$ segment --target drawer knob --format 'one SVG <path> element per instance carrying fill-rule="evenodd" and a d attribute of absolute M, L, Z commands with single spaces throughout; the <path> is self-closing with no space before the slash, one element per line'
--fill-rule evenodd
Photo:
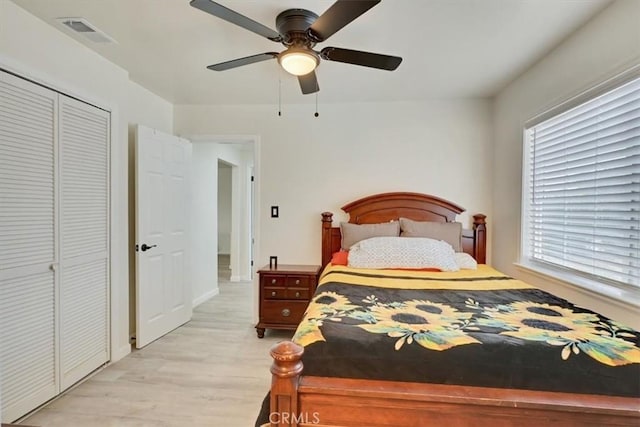
<path fill-rule="evenodd" d="M 291 313 L 289 309 L 283 309 L 281 313 L 282 315 L 282 316 L 286 317 L 290 316 Z"/>
<path fill-rule="evenodd" d="M 272 297 L 275 297 L 276 295 L 276 291 L 272 291 L 271 294 Z"/>
<path fill-rule="evenodd" d="M 276 282 L 276 279 L 272 279 L 271 282 L 273 284 L 277 283 Z"/>
<path fill-rule="evenodd" d="M 296 297 L 300 297 L 300 292 L 296 292 L 295 295 Z"/>
<path fill-rule="evenodd" d="M 300 284 L 300 280 L 298 278 L 295 283 L 296 285 Z"/>

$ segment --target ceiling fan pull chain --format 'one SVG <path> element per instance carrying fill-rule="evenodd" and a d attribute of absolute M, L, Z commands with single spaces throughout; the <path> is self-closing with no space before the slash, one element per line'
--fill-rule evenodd
<path fill-rule="evenodd" d="M 281 91 L 282 86 L 281 79 L 281 72 L 279 72 L 278 75 L 278 116 L 280 116 L 282 115 L 281 108 L 281 95 L 282 89 Z"/>
<path fill-rule="evenodd" d="M 314 116 L 317 118 L 319 116 L 318 109 L 318 92 L 316 92 L 315 95 L 315 104 L 316 110 Z"/>

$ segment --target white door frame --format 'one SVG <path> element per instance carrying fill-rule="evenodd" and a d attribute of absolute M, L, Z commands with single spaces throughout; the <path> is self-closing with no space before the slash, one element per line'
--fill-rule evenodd
<path fill-rule="evenodd" d="M 245 210 L 237 208 L 245 206 L 243 200 L 239 200 L 240 195 L 246 194 L 240 190 L 241 184 L 245 184 L 245 191 L 247 182 L 241 179 L 241 164 L 237 164 L 225 158 L 218 157 L 218 166 L 220 161 L 227 163 L 231 166 L 231 222 L 230 245 L 230 266 L 231 274 L 230 281 L 234 283 L 245 279 L 244 274 L 245 270 L 241 269 L 242 261 L 240 257 L 244 235 L 241 235 L 242 225 L 242 220 L 246 215 L 240 216 L 239 213 L 246 214 Z M 246 264 L 247 259 L 243 260 Z M 248 264 L 244 267 L 250 267 Z M 244 231 L 247 231 L 245 226 Z M 217 211 L 219 212 L 219 205 Z"/>

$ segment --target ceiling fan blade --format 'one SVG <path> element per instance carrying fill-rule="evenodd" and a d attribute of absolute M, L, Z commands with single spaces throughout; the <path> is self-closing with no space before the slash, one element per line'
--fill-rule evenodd
<path fill-rule="evenodd" d="M 245 16 L 223 6 L 211 0 L 191 0 L 190 5 L 205 12 L 250 31 L 262 36 L 273 41 L 280 42 L 282 39 L 279 33 Z"/>
<path fill-rule="evenodd" d="M 215 71 L 223 71 L 234 68 L 254 63 L 276 58 L 278 55 L 278 53 L 270 52 L 266 52 L 268 53 L 263 53 L 220 63 L 207 66 L 208 69 Z"/>
<path fill-rule="evenodd" d="M 311 94 L 319 91 L 319 87 L 315 70 L 305 75 L 298 76 L 299 83 L 303 94 Z"/>
<path fill-rule="evenodd" d="M 356 1 L 350 0 L 338 0 L 328 9 L 310 26 L 309 31 L 310 35 L 314 38 L 316 42 L 322 42 L 367 11 L 378 4 L 382 0 L 360 0 Z"/>
<path fill-rule="evenodd" d="M 346 63 L 374 68 L 392 71 L 398 67 L 402 61 L 401 57 L 392 56 L 367 52 L 331 47 L 327 47 L 321 50 L 321 57 L 326 60 Z"/>

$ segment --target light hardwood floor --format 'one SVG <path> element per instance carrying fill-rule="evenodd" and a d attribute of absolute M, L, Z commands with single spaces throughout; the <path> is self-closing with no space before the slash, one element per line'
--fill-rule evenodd
<path fill-rule="evenodd" d="M 248 282 L 232 283 L 220 281 L 220 294 L 196 308 L 190 322 L 144 348 L 109 366 L 26 419 L 21 424 L 48 427 L 131 427 L 190 426 L 215 427 L 221 426 L 238 427 L 253 426 L 270 383 L 269 367 L 270 363 L 269 349 L 275 342 L 292 337 L 289 331 L 268 331 L 264 339 L 257 339 L 253 322 L 253 299 L 252 284 Z"/>

